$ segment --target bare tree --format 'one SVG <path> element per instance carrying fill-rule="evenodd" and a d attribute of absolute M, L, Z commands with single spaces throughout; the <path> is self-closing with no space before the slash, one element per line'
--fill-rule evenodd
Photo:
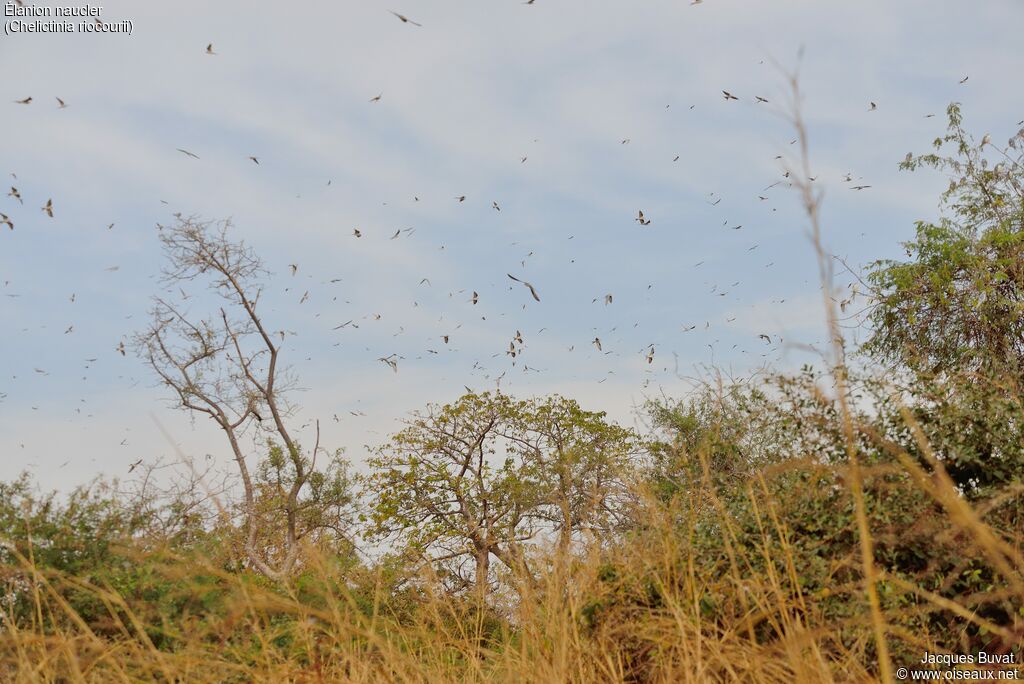
<path fill-rule="evenodd" d="M 338 451 L 329 455 L 318 471 L 316 461 L 322 452 L 318 422 L 313 449 L 306 455 L 286 424 L 294 409 L 287 401 L 287 392 L 295 387 L 294 377 L 279 363 L 285 332 L 270 330 L 258 310 L 267 271 L 258 256 L 243 243 L 229 240 L 230 221 L 206 222 L 179 216 L 173 226 L 158 226 L 167 264 L 161 273 L 166 295 L 154 297 L 150 327 L 135 336 L 136 347 L 146 363 L 173 393 L 176 406 L 195 415 L 207 415 L 226 436 L 241 482 L 245 556 L 256 570 L 273 579 L 282 580 L 297 566 L 302 543 L 327 531 L 344 536 L 343 511 L 350 502 L 346 469 Z M 256 469 L 252 469 L 245 444 L 265 445 L 267 455 Z M 196 282 L 206 285 L 206 294 L 185 292 L 185 288 Z M 191 307 L 206 304 L 206 316 L 192 313 Z"/>

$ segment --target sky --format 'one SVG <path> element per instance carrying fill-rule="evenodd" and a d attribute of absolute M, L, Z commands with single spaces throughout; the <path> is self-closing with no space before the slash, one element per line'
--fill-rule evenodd
<path fill-rule="evenodd" d="M 1000 141 L 1016 133 L 1024 105 L 1015 77 L 1024 72 L 1024 4 L 1018 2 L 739 0 L 620 2 L 559 1 L 266 3 L 265 2 L 102 3 L 102 22 L 131 21 L 132 33 L 0 35 L 0 209 L 16 226 L 0 232 L 0 480 L 30 471 L 45 489 L 65 489 L 100 476 L 128 478 L 131 463 L 174 463 L 181 455 L 228 464 L 228 445 L 208 423 L 176 410 L 141 359 L 117 348 L 145 326 L 163 262 L 156 226 L 181 215 L 232 222 L 231 237 L 252 247 L 270 270 L 262 313 L 273 328 L 289 331 L 282 356 L 299 380 L 294 423 L 306 439 L 319 419 L 325 446 L 341 448 L 357 466 L 415 410 L 495 387 L 522 398 L 560 393 L 625 425 L 643 425 L 636 410 L 649 397 L 680 397 L 713 367 L 742 378 L 767 365 L 785 371 L 817 358 L 807 345 L 822 349 L 824 312 L 815 257 L 798 197 L 782 174 L 794 159 L 786 74 L 798 67 L 826 248 L 857 270 L 877 259 L 898 258 L 917 221 L 935 219 L 944 177 L 897 170 L 907 152 L 923 153 L 944 130 L 946 105 L 961 101 L 968 129 Z M 518 331 L 524 340 L 516 359 L 504 353 Z M 506 274 L 531 282 L 540 302 Z M 378 359 L 397 354 L 398 372 Z M 189 311 L 206 314 L 200 297 Z"/>

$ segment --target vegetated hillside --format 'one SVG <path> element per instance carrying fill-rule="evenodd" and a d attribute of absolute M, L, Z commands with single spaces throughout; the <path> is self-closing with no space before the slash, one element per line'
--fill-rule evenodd
<path fill-rule="evenodd" d="M 216 421 L 239 459 L 240 496 L 209 497 L 203 488 L 127 497 L 111 483 L 93 483 L 65 498 L 41 494 L 29 477 L 0 485 L 0 677 L 5 681 L 452 681 L 610 682 L 890 680 L 898 667 L 916 665 L 925 653 L 1024 655 L 1024 498 L 1024 333 L 1024 130 L 1002 147 L 969 137 L 953 104 L 949 132 L 931 154 L 907 157 L 906 169 L 929 166 L 950 174 L 941 222 L 920 224 L 903 261 L 876 262 L 866 269 L 863 299 L 838 301 L 829 315 L 837 345 L 831 367 L 767 376 L 743 385 L 712 384 L 687 396 L 649 404 L 650 434 L 635 434 L 567 397 L 521 400 L 502 394 L 468 394 L 447 405 L 427 407 L 374 453 L 368 477 L 352 477 L 342 457 L 290 439 L 284 386 L 274 387 L 276 347 L 254 306 L 260 260 L 213 225 L 184 221 L 163 231 L 172 273 L 210 276 L 230 313 L 197 323 L 160 308 L 136 346 L 184 409 Z M 858 309 L 871 328 L 863 349 L 843 349 L 837 319 Z M 239 417 L 265 424 L 264 452 L 246 454 L 235 437 Z M 806 191 L 809 216 L 816 223 L 816 199 Z"/>

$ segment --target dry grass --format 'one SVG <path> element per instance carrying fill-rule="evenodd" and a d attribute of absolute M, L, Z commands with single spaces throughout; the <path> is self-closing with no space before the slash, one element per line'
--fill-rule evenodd
<path fill-rule="evenodd" d="M 164 577 L 184 581 L 200 573 L 218 578 L 228 599 L 218 611 L 183 618 L 179 624 L 146 624 L 138 602 L 80 578 L 44 573 L 27 557 L 20 557 L 34 605 L 32 620 L 18 624 L 7 616 L 0 631 L 0 680 L 14 682 L 513 682 L 809 682 L 885 680 L 876 645 L 877 627 L 864 577 L 811 594 L 803 591 L 797 538 L 779 513 L 787 504 L 763 476 L 747 485 L 747 499 L 757 533 L 741 532 L 708 477 L 700 494 L 667 504 L 649 502 L 643 511 L 644 529 L 615 548 L 560 563 L 553 559 L 543 577 L 501 616 L 466 599 L 445 595 L 426 577 L 400 610 L 380 581 L 376 592 L 350 588 L 324 557 L 308 556 L 304 587 L 276 588 L 200 562 L 170 559 L 160 565 Z M 992 528 L 958 496 L 936 461 L 932 473 L 904 461 L 921 490 L 948 511 L 948 533 L 968 539 L 1003 576 L 1003 598 L 1024 599 L 1019 543 Z M 900 644 L 910 652 L 945 652 L 944 645 L 902 628 L 911 612 L 947 611 L 1008 644 L 1018 644 L 1021 635 L 978 616 L 973 609 L 906 580 L 875 575 L 894 590 L 921 599 L 906 611 L 879 612 L 887 644 Z M 718 568 L 701 564 L 694 525 L 715 521 L 725 552 Z M 107 608 L 100 635 L 64 599 L 70 589 L 91 593 Z M 826 596 L 855 609 L 844 617 L 828 616 Z M 710 619 L 705 602 L 709 596 L 726 597 Z M 154 646 L 153 634 L 173 635 L 173 648 Z M 849 476 L 849 466 L 830 470 L 835 477 Z M 788 496 L 814 496 L 795 489 Z"/>

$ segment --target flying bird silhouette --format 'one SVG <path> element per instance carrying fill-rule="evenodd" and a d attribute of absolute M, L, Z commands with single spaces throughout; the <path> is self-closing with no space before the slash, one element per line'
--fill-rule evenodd
<path fill-rule="evenodd" d="M 514 281 L 518 282 L 522 284 L 529 289 L 530 293 L 537 302 L 541 301 L 537 292 L 533 285 L 527 281 L 521 280 L 509 274 L 506 275 Z"/>
<path fill-rule="evenodd" d="M 398 13 L 391 10 L 387 10 L 394 16 L 404 23 L 408 23 L 418 27 L 422 27 L 422 24 L 416 22 L 403 15 Z"/>

